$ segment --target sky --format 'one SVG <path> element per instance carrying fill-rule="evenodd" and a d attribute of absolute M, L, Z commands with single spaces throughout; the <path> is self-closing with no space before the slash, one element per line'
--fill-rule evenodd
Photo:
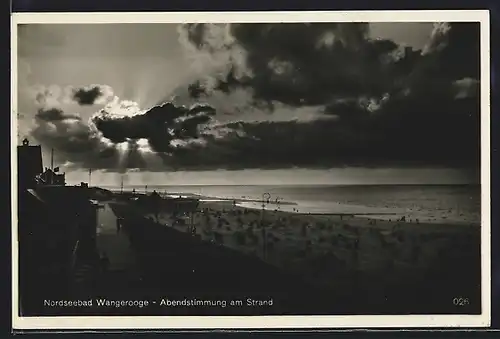
<path fill-rule="evenodd" d="M 168 180 L 175 184 L 236 183 L 253 184 L 289 181 L 295 183 L 459 183 L 476 181 L 479 164 L 479 103 L 478 98 L 479 36 L 478 23 L 327 23 L 323 24 L 43 24 L 21 25 L 18 32 L 18 139 L 29 138 L 32 142 L 43 146 L 45 163 L 49 163 L 48 155 L 53 147 L 56 163 L 63 168 L 71 182 L 88 181 L 88 169 L 92 167 L 94 180 L 101 184 L 109 184 L 124 175 L 134 184 Z"/>

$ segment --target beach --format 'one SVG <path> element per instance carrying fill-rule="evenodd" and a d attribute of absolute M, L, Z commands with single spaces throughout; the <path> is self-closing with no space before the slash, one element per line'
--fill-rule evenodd
<path fill-rule="evenodd" d="M 197 271 L 203 268 L 205 281 L 213 275 L 221 275 L 219 282 L 206 289 L 206 293 L 224 286 L 225 293 L 235 293 L 230 271 L 239 275 L 246 271 L 246 260 L 257 266 L 261 264 L 285 279 L 270 278 L 269 274 L 253 273 L 239 281 L 241 292 L 257 284 L 268 295 L 280 295 L 282 305 L 290 293 L 298 294 L 310 303 L 309 312 L 325 314 L 436 314 L 475 314 L 481 311 L 481 225 L 475 217 L 479 196 L 471 193 L 469 187 L 432 187 L 423 189 L 419 187 L 397 188 L 398 193 L 388 197 L 387 191 L 395 189 L 383 187 L 378 196 L 364 188 L 372 203 L 364 207 L 360 202 L 369 203 L 365 197 L 355 200 L 362 192 L 356 187 L 352 199 L 346 196 L 339 202 L 312 193 L 305 199 L 295 201 L 289 197 L 280 201 L 259 199 L 257 194 L 249 195 L 231 187 L 217 194 L 192 188 L 163 191 L 153 189 L 148 192 L 115 192 L 111 200 L 120 201 L 123 218 L 136 221 L 127 222 L 131 241 L 141 243 L 138 253 L 147 252 L 143 265 L 159 265 L 179 270 L 179 274 L 192 267 Z M 157 280 L 156 289 L 161 290 L 172 282 L 163 282 L 160 273 L 155 273 L 151 281 Z M 183 293 L 199 294 L 199 287 L 189 287 L 187 282 L 181 282 Z M 452 301 L 467 297 L 470 303 L 467 307 L 457 307 Z M 278 292 L 281 287 L 292 283 L 309 287 L 290 287 L 294 292 Z M 414 210 L 422 213 L 418 216 L 433 214 L 440 218 L 420 219 L 410 213 Z M 159 193 L 161 204 L 153 203 L 152 192 Z M 313 207 L 315 199 L 320 207 L 329 206 L 323 213 Z M 320 298 L 327 305 L 315 306 Z M 304 307 L 301 303 L 293 312 L 299 312 Z M 428 194 L 411 195 L 426 190 Z M 402 208 L 407 213 L 398 213 L 397 208 Z M 436 190 L 438 194 L 429 193 L 429 189 Z M 274 280 L 282 281 L 277 286 Z M 251 190 L 262 190 L 262 186 Z"/>
<path fill-rule="evenodd" d="M 473 289 L 479 277 L 480 256 L 480 226 L 467 224 L 443 224 L 373 219 L 367 215 L 363 216 L 322 214 L 304 214 L 266 209 L 262 210 L 245 208 L 228 201 L 203 201 L 195 213 L 175 215 L 165 210 L 159 213 L 157 217 L 152 212 L 144 211 L 144 216 L 181 232 L 191 232 L 203 240 L 258 257 L 262 260 L 281 269 L 301 276 L 307 281 L 322 287 L 335 289 L 362 290 L 367 293 L 383 293 L 388 289 L 403 289 L 417 285 L 421 287 L 429 284 L 435 288 L 441 285 L 451 295 L 457 290 Z M 459 272 L 469 272 L 467 279 Z M 461 275 L 457 282 L 449 283 Z"/>

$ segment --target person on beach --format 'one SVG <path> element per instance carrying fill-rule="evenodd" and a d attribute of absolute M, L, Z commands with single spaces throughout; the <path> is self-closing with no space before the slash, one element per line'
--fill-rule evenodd
<path fill-rule="evenodd" d="M 121 228 L 121 222 L 120 218 L 116 218 L 116 229 L 117 233 L 119 233 Z"/>

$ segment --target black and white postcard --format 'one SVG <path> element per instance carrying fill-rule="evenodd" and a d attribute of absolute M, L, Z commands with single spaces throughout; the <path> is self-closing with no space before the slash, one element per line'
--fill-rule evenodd
<path fill-rule="evenodd" d="M 490 323 L 489 15 L 487 11 L 356 11 L 342 12 L 114 13 L 17 13 L 12 15 L 12 137 L 13 255 L 13 320 L 15 329 L 246 329 L 417 327 L 484 327 Z"/>

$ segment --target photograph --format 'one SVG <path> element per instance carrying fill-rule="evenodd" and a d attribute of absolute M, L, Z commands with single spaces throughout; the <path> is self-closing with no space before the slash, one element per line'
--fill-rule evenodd
<path fill-rule="evenodd" d="M 487 326 L 489 321 L 490 278 L 489 257 L 489 19 L 487 11 L 371 12 L 291 13 L 66 13 L 14 14 L 12 21 L 12 93 L 13 301 L 13 318 L 19 327 L 81 327 L 104 326 L 144 328 L 232 328 L 396 326 L 398 320 L 409 326 L 417 319 L 416 326 Z"/>

